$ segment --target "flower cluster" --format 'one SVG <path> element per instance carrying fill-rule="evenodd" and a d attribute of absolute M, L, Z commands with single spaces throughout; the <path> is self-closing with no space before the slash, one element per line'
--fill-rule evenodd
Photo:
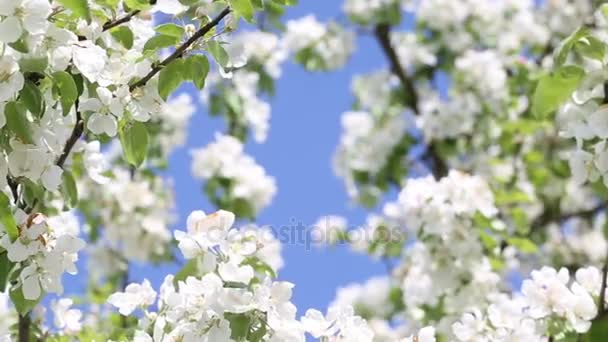
<path fill-rule="evenodd" d="M 385 215 L 398 226 L 404 226 L 420 239 L 405 251 L 405 258 L 397 273 L 402 280 L 403 299 L 408 314 L 419 319 L 429 314 L 429 310 L 438 310 L 443 313 L 442 320 L 437 327 L 441 332 L 446 333 L 445 326 L 464 311 L 482 303 L 493 292 L 500 279 L 493 271 L 487 258 L 484 254 L 479 235 L 475 233 L 474 217 L 479 214 L 491 219 L 498 213 L 493 203 L 493 195 L 485 181 L 479 177 L 471 176 L 455 171 L 450 171 L 449 175 L 436 182 L 431 176 L 408 181 L 400 194 L 397 202 L 387 204 L 384 209 Z"/>
<path fill-rule="evenodd" d="M 12 272 L 18 276 L 17 285 L 13 286 L 12 291 L 21 291 L 23 298 L 34 301 L 39 299 L 45 293 L 63 293 L 62 279 L 63 273 L 77 274 L 75 263 L 78 259 L 77 253 L 85 246 L 85 242 L 78 237 L 79 229 L 77 220 L 70 212 L 62 213 L 63 217 L 55 218 L 48 218 L 41 214 L 27 214 L 22 211 L 15 212 L 15 218 L 19 225 L 19 235 L 13 242 L 8 233 L 1 233 L 0 238 L 0 245 L 6 252 L 6 256 L 12 265 Z"/>
<path fill-rule="evenodd" d="M 391 19 L 397 16 L 393 21 L 398 21 L 400 10 L 400 1 L 394 0 L 345 0 L 343 7 L 344 12 L 355 22 L 365 25 L 386 21 L 387 19 Z"/>
<path fill-rule="evenodd" d="M 260 340 L 291 341 L 305 341 L 305 331 L 316 337 L 333 337 L 340 341 L 372 341 L 373 335 L 362 318 L 354 315 L 353 308 L 331 308 L 326 317 L 314 310 L 309 310 L 300 322 L 296 318 L 296 308 L 291 302 L 293 284 L 272 280 L 276 270 L 270 266 L 267 253 L 263 253 L 266 243 L 275 244 L 273 235 L 258 235 L 256 231 L 231 229 L 235 219 L 234 213 L 222 211 L 207 215 L 198 210 L 189 216 L 187 232 L 178 231 L 174 234 L 188 263 L 181 272 L 166 277 L 157 295 L 148 281 L 128 285 L 124 291 L 110 295 L 108 302 L 118 308 L 121 315 L 129 315 L 138 308 L 145 311 L 135 335 L 136 341 L 155 341 L 179 339 L 187 340 L 218 341 L 240 340 L 246 336 Z M 156 302 L 159 311 L 152 311 L 148 308 Z"/>
<path fill-rule="evenodd" d="M 571 281 L 567 270 L 562 268 L 558 271 L 549 267 L 544 267 L 539 270 L 532 271 L 531 278 L 524 280 L 521 294 L 510 297 L 504 294 L 497 296 L 483 312 L 479 310 L 464 314 L 461 319 L 452 326 L 454 334 L 459 342 L 476 341 L 480 339 L 499 340 L 545 341 L 547 335 L 565 337 L 573 333 L 585 333 L 591 325 L 591 321 L 597 314 L 597 299 L 599 295 L 601 283 L 601 275 L 598 269 L 594 267 L 581 268 L 576 271 L 575 278 Z"/>
<path fill-rule="evenodd" d="M 274 88 L 273 82 L 282 74 L 282 64 L 287 57 L 287 52 L 278 36 L 271 33 L 260 31 L 238 33 L 228 40 L 227 51 L 230 60 L 228 68 L 221 68 L 219 74 L 211 73 L 207 79 L 206 86 L 201 94 L 201 98 L 210 108 L 212 114 L 220 114 L 225 115 L 230 124 L 230 134 L 244 139 L 247 131 L 251 132 L 255 141 L 261 143 L 265 141 L 268 133 L 271 110 L 270 105 L 261 96 L 265 94 L 272 95 Z"/>
<path fill-rule="evenodd" d="M 206 188 L 211 197 L 220 207 L 229 208 L 233 206 L 234 210 L 247 217 L 253 217 L 270 203 L 276 192 L 275 179 L 267 175 L 262 167 L 256 163 L 254 159 L 243 152 L 243 145 L 239 140 L 231 136 L 217 134 L 216 141 L 204 148 L 191 151 L 193 158 L 192 167 L 192 172 L 195 177 L 206 180 Z M 225 191 L 219 193 L 220 188 Z"/>
<path fill-rule="evenodd" d="M 159 137 L 159 151 L 161 156 L 166 157 L 175 149 L 184 145 L 187 137 L 187 130 L 189 126 L 189 121 L 196 109 L 195 104 L 191 96 L 186 93 L 182 93 L 170 99 L 162 105 L 158 120 L 161 127 L 162 133 Z"/>
<path fill-rule="evenodd" d="M 442 45 L 456 52 L 460 52 L 472 48 L 479 39 L 483 45 L 494 47 L 498 50 L 505 53 L 517 52 L 522 46 L 531 45 L 544 45 L 550 36 L 548 30 L 536 16 L 534 11 L 535 3 L 530 0 L 512 0 L 496 2 L 491 2 L 475 0 L 454 1 L 444 0 L 436 0 L 422 1 L 412 0 L 407 6 L 410 10 L 415 11 L 418 21 L 422 22 L 424 27 L 430 29 Z M 462 29 L 466 27 L 471 29 Z"/>
<path fill-rule="evenodd" d="M 381 193 L 377 184 L 372 183 L 362 188 L 358 187 L 359 178 L 372 179 L 386 167 L 395 148 L 404 141 L 406 123 L 404 117 L 400 115 L 376 115 L 365 112 L 347 112 L 342 115 L 342 122 L 343 134 L 334 157 L 334 169 L 337 175 L 344 179 L 350 196 L 356 198 L 361 196 L 374 198 Z"/>
<path fill-rule="evenodd" d="M 96 244 L 101 245 L 109 253 L 116 253 L 120 258 L 130 261 L 142 262 L 163 259 L 170 251 L 171 236 L 170 227 L 174 220 L 173 206 L 174 206 L 173 194 L 167 190 L 167 182 L 161 178 L 154 176 L 136 175 L 132 176 L 130 170 L 114 167 L 110 181 L 101 188 L 92 182 L 80 184 L 81 194 L 81 207 L 83 212 L 91 218 L 96 217 L 97 226 L 89 227 L 92 239 Z M 104 275 L 104 272 L 110 272 L 115 267 L 91 267 L 92 275 Z M 89 260 L 92 266 L 99 261 L 94 257 Z"/>
<path fill-rule="evenodd" d="M 332 23 L 325 25 L 321 23 L 313 16 L 307 16 L 296 20 L 291 20 L 287 22 L 287 30 L 283 38 L 285 46 L 291 52 L 295 54 L 295 60 L 309 70 L 331 70 L 339 68 L 345 64 L 355 48 L 354 33 L 347 31 L 339 25 Z"/>

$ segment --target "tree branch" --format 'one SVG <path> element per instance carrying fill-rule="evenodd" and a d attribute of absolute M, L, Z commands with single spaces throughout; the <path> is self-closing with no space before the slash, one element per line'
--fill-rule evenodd
<path fill-rule="evenodd" d="M 215 18 L 197 31 L 185 42 L 181 45 L 169 56 L 159 63 L 155 65 L 149 73 L 138 81 L 130 86 L 130 90 L 132 91 L 139 87 L 144 86 L 152 78 L 166 66 L 176 59 L 181 58 L 188 48 L 219 24 L 223 18 L 227 16 L 232 11 L 228 6 Z"/>
<path fill-rule="evenodd" d="M 62 153 L 56 162 L 56 165 L 62 168 L 64 165 L 72 149 L 83 133 L 84 129 L 84 121 L 82 115 L 78 109 L 78 99 L 75 104 L 76 117 L 76 121 L 70 136 L 66 142 Z"/>
<path fill-rule="evenodd" d="M 596 317 L 603 317 L 606 311 L 605 304 L 605 294 L 607 285 L 608 277 L 608 256 L 607 254 L 602 270 L 602 283 L 600 288 L 600 292 L 598 302 L 598 312 Z"/>
<path fill-rule="evenodd" d="M 607 203 L 600 203 L 600 204 L 590 209 L 573 212 L 565 213 L 559 213 L 555 214 L 555 211 L 551 210 L 545 210 L 542 215 L 538 217 L 533 221 L 531 225 L 532 231 L 539 229 L 550 223 L 560 223 L 569 219 L 577 217 L 590 218 L 598 212 L 607 208 Z"/>
<path fill-rule="evenodd" d="M 30 340 L 30 336 L 31 318 L 29 313 L 24 315 L 19 315 L 18 320 L 18 342 L 29 342 Z"/>
<path fill-rule="evenodd" d="M 374 34 L 390 64 L 392 73 L 399 79 L 401 84 L 405 91 L 407 96 L 404 102 L 414 111 L 415 115 L 419 115 L 419 97 L 412 81 L 405 71 L 393 46 L 390 39 L 390 25 L 386 24 L 380 24 L 375 27 Z M 431 169 L 434 176 L 438 179 L 446 176 L 449 170 L 448 166 L 438 153 L 436 145 L 431 142 L 426 147 L 428 156 L 432 165 Z"/>
<path fill-rule="evenodd" d="M 374 33 L 384 52 L 390 63 L 393 74 L 398 77 L 404 89 L 409 97 L 408 105 L 418 114 L 419 110 L 418 105 L 418 96 L 413 83 L 407 75 L 399 60 L 398 56 L 390 40 L 390 26 L 387 24 L 381 24 L 375 27 Z"/>
<path fill-rule="evenodd" d="M 141 11 L 139 10 L 135 10 L 131 12 L 122 17 L 115 20 L 104 23 L 102 27 L 104 32 L 105 31 L 109 30 L 124 23 L 126 23 L 130 21 L 134 16 L 138 15 Z"/>

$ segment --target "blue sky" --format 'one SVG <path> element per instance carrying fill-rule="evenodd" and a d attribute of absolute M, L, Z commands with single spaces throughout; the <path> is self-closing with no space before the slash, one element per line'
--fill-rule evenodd
<path fill-rule="evenodd" d="M 277 84 L 277 93 L 272 102 L 272 120 L 268 139 L 264 144 L 248 143 L 246 150 L 277 179 L 278 192 L 271 206 L 261 212 L 257 220 L 259 224 L 277 227 L 298 222 L 308 225 L 313 224 L 320 215 L 337 214 L 346 216 L 351 224 L 359 224 L 365 220 L 366 212 L 349 201 L 342 181 L 334 175 L 331 165 L 331 158 L 341 135 L 340 114 L 351 107 L 350 82 L 352 75 L 381 68 L 386 64 L 380 50 L 372 38 L 363 36 L 358 40 L 359 50 L 344 70 L 330 73 L 311 73 L 290 62 L 285 64 L 282 77 Z M 308 307 L 324 309 L 333 298 L 337 287 L 386 272 L 384 266 L 364 256 L 350 252 L 346 246 L 329 249 L 308 249 L 303 245 L 286 245 L 282 253 L 287 265 L 280 273 L 280 278 L 295 283 L 294 300 L 302 315 Z M 216 130 L 225 131 L 223 119 L 211 118 L 202 107 L 193 117 L 187 147 L 175 153 L 171 159 L 170 175 L 175 181 L 177 204 L 180 216 L 178 227 L 184 227 L 186 217 L 190 211 L 198 209 L 209 211 L 213 209 L 200 190 L 201 183 L 191 178 L 188 148 L 203 146 L 212 141 Z M 341 1 L 315 1 L 300 1 L 300 5 L 289 9 L 287 18 L 297 18 L 313 12 L 321 21 L 341 16 Z M 161 279 L 169 269 L 163 268 L 156 272 Z"/>

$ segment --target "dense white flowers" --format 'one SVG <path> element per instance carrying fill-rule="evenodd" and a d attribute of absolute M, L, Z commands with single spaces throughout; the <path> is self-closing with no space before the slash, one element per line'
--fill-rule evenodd
<path fill-rule="evenodd" d="M 192 151 L 192 172 L 195 177 L 207 180 L 207 187 L 214 191 L 213 187 L 224 186 L 226 191 L 226 196 L 242 200 L 251 207 L 252 212 L 250 214 L 254 215 L 269 204 L 276 192 L 276 186 L 274 178 L 268 176 L 263 168 L 255 162 L 253 158 L 244 153 L 242 143 L 235 137 L 217 134 L 216 140 L 206 147 Z M 223 200 L 219 197 L 218 201 Z"/>
<path fill-rule="evenodd" d="M 63 290 L 61 279 L 64 273 L 77 274 L 75 263 L 78 259 L 77 252 L 85 246 L 84 241 L 77 237 L 78 231 L 73 232 L 58 226 L 56 230 L 48 224 L 59 221 L 50 221 L 44 216 L 40 214 L 34 214 L 28 215 L 19 210 L 15 215 L 20 228 L 20 233 L 15 241 L 11 241 L 9 234 L 4 230 L 0 233 L 0 246 L 6 250 L 8 259 L 15 263 L 19 263 L 21 271 L 19 275 L 19 285 L 25 299 L 37 300 L 45 293 L 51 292 L 61 294 Z"/>
<path fill-rule="evenodd" d="M 81 184 L 82 193 L 82 200 L 93 206 L 103 203 L 103 207 L 97 207 L 88 214 L 99 218 L 99 223 L 103 228 L 103 233 L 99 232 L 104 238 L 104 243 L 106 247 L 111 249 L 128 260 L 147 261 L 164 256 L 168 251 L 171 240 L 170 225 L 173 221 L 173 194 L 167 190 L 167 182 L 159 177 L 131 177 L 130 171 L 116 167 L 112 171 L 112 179 L 102 189 L 92 182 Z M 99 272 L 106 271 L 101 267 L 94 267 Z M 94 258 L 89 262 L 96 262 Z"/>
<path fill-rule="evenodd" d="M 399 12 L 399 1 L 395 0 L 346 0 L 343 6 L 343 10 L 357 22 L 364 24 L 369 24 L 377 21 L 386 20 L 386 18 L 394 18 Z"/>
<path fill-rule="evenodd" d="M 522 45 L 529 44 L 535 44 L 542 45 L 548 40 L 549 32 L 534 14 L 534 1 L 528 0 L 512 0 L 493 2 L 474 0 L 452 1 L 446 0 L 430 0 L 426 1 L 410 0 L 409 8 L 415 11 L 417 18 L 425 26 L 437 33 L 437 37 L 443 45 L 454 51 L 462 51 L 475 46 L 476 40 L 481 41 L 484 45 L 495 47 L 502 52 L 509 53 L 513 52 L 518 53 Z M 462 29 L 466 26 L 471 28 L 470 30 Z"/>
<path fill-rule="evenodd" d="M 70 307 L 73 305 L 73 300 L 68 298 L 62 298 L 50 304 L 54 315 L 54 324 L 56 328 L 61 329 L 59 330 L 66 334 L 71 334 L 79 332 L 82 328 L 82 311 Z"/>
<path fill-rule="evenodd" d="M 549 267 L 545 267 L 531 272 L 531 279 L 524 280 L 522 287 L 522 294 L 511 297 L 504 295 L 497 296 L 487 308 L 485 312 L 475 311 L 464 314 L 460 320 L 451 326 L 458 341 L 477 341 L 484 338 L 505 341 L 515 340 L 538 341 L 545 341 L 546 334 L 553 334 L 550 329 L 558 329 L 558 331 L 584 333 L 589 329 L 592 320 L 597 314 L 597 299 L 599 295 L 600 274 L 598 269 L 594 267 L 581 268 L 576 271 L 575 279 L 571 280 L 567 270 L 562 268 L 558 271 Z"/>
<path fill-rule="evenodd" d="M 262 238 L 248 229 L 238 230 L 232 228 L 235 218 L 233 213 L 222 211 L 207 215 L 201 211 L 195 211 L 189 216 L 187 232 L 177 231 L 176 236 L 181 250 L 191 266 L 176 275 L 168 275 L 157 294 L 146 280 L 141 284 L 130 284 L 124 292 L 119 292 L 110 296 L 109 303 L 118 308 L 121 314 L 127 315 L 139 308 L 145 310 L 136 335 L 141 341 L 179 339 L 209 341 L 223 341 L 238 334 L 253 334 L 270 341 L 304 341 L 305 331 L 316 337 L 334 337 L 341 341 L 372 341 L 373 334 L 362 318 L 354 315 L 352 308 L 331 308 L 326 317 L 314 310 L 309 310 L 300 322 L 296 317 L 296 308 L 291 302 L 293 284 L 271 280 L 275 269 L 264 261 L 263 253 L 268 237 Z M 245 332 L 234 331 L 234 322 L 247 318 L 252 323 Z M 157 301 L 158 312 L 154 312 L 147 308 Z"/>
<path fill-rule="evenodd" d="M 319 310 L 309 309 L 306 314 L 302 319 L 302 324 L 307 331 L 315 338 L 328 339 L 335 341 L 349 341 L 358 342 L 371 341 L 374 335 L 372 331 L 361 317 L 355 316 L 352 307 L 330 307 L 325 316 Z"/>
<path fill-rule="evenodd" d="M 433 66 L 437 64 L 437 58 L 431 47 L 426 45 L 422 42 L 420 40 L 416 34 L 411 32 L 393 32 L 391 35 L 391 41 L 403 66 L 408 67 L 424 65 Z"/>
<path fill-rule="evenodd" d="M 342 117 L 343 134 L 334 157 L 334 167 L 336 174 L 345 179 L 349 194 L 353 197 L 358 197 L 360 191 L 376 196 L 380 190 L 373 187 L 361 190 L 357 188 L 356 180 L 357 174 L 364 174 L 368 177 L 372 177 L 380 171 L 386 164 L 390 154 L 403 138 L 406 125 L 404 117 L 399 115 L 376 115 L 365 112 L 345 112 Z"/>
<path fill-rule="evenodd" d="M 436 182 L 431 176 L 409 180 L 400 194 L 397 202 L 387 204 L 384 209 L 385 215 L 398 226 L 404 226 L 420 239 L 405 252 L 405 259 L 399 271 L 402 277 L 402 289 L 408 314 L 416 317 L 430 308 L 441 308 L 443 313 L 442 324 L 455 319 L 465 310 L 473 308 L 487 300 L 488 296 L 495 291 L 500 277 L 492 270 L 488 259 L 484 255 L 480 238 L 475 234 L 473 218 L 479 213 L 488 218 L 493 218 L 497 211 L 493 203 L 493 195 L 485 181 L 478 177 L 466 175 L 456 171 L 450 171 L 449 175 Z M 438 326 L 442 333 L 448 333 L 443 326 Z M 459 260 L 455 265 L 452 260 Z"/>
<path fill-rule="evenodd" d="M 325 25 L 321 23 L 313 16 L 307 16 L 300 19 L 287 21 L 287 31 L 283 39 L 287 49 L 295 54 L 295 59 L 309 70 L 330 70 L 339 68 L 345 64 L 353 51 L 355 47 L 354 36 L 352 32 L 347 31 L 339 25 L 332 23 Z"/>
<path fill-rule="evenodd" d="M 0 4 L 0 15 L 5 17 L 0 23 L 0 41 L 4 43 L 12 43 L 18 40 L 25 30 L 30 34 L 34 35 L 44 33 L 48 25 L 47 17 L 51 14 L 51 6 L 49 2 L 44 0 L 3 0 Z"/>
<path fill-rule="evenodd" d="M 119 312 L 123 315 L 128 315 L 138 308 L 142 308 L 144 309 L 154 303 L 156 299 L 156 293 L 152 288 L 150 283 L 148 280 L 144 280 L 142 284 L 137 284 L 133 283 L 128 285 L 125 290 L 125 292 L 114 293 L 108 298 L 108 302 L 119 309 Z"/>

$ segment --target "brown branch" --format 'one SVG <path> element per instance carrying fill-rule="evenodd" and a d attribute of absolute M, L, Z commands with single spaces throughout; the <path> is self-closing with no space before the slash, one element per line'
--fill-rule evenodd
<path fill-rule="evenodd" d="M 66 142 L 62 153 L 56 162 L 56 165 L 62 168 L 64 165 L 72 149 L 83 133 L 84 129 L 84 121 L 80 112 L 78 109 L 78 99 L 75 104 L 76 116 L 76 121 L 71 134 Z"/>
<path fill-rule="evenodd" d="M 607 256 L 602 269 L 602 282 L 600 290 L 599 298 L 598 303 L 598 312 L 596 317 L 601 317 L 605 314 L 606 310 L 605 303 L 605 294 L 607 285 L 608 277 L 608 256 Z"/>
<path fill-rule="evenodd" d="M 414 111 L 415 115 L 419 115 L 419 98 L 413 82 L 404 69 L 394 48 L 390 39 L 390 25 L 386 24 L 380 24 L 375 27 L 374 34 L 380 45 L 384 54 L 388 58 L 392 72 L 399 80 L 406 93 L 405 104 Z M 429 143 L 426 147 L 428 156 L 432 165 L 432 174 L 438 179 L 447 175 L 449 168 L 445 161 L 440 156 L 435 144 Z"/>
<path fill-rule="evenodd" d="M 228 6 L 215 18 L 197 31 L 185 42 L 181 45 L 169 56 L 159 63 L 155 65 L 149 73 L 138 81 L 130 86 L 130 90 L 132 91 L 139 87 L 143 86 L 166 66 L 175 60 L 182 57 L 189 47 L 219 24 L 223 18 L 227 16 L 232 11 Z"/>
<path fill-rule="evenodd" d="M 439 179 L 447 175 L 449 171 L 449 167 L 441 157 L 437 149 L 437 145 L 430 142 L 427 146 L 427 153 L 429 154 L 433 167 L 432 171 L 435 178 Z"/>
<path fill-rule="evenodd" d="M 12 194 L 13 198 L 15 204 L 18 204 L 19 195 L 18 192 L 18 184 L 13 178 L 8 175 L 7 174 L 6 180 L 7 178 L 7 184 L 8 184 Z"/>
<path fill-rule="evenodd" d="M 398 77 L 404 89 L 409 97 L 408 105 L 418 114 L 419 110 L 418 105 L 418 96 L 412 81 L 411 81 L 401 64 L 398 56 L 392 45 L 390 38 L 390 26 L 387 24 L 381 24 L 375 27 L 374 33 L 384 52 L 390 63 L 393 74 Z"/>
<path fill-rule="evenodd" d="M 534 220 L 531 225 L 531 233 L 551 223 L 560 223 L 572 218 L 578 217 L 585 218 L 590 218 L 597 213 L 602 210 L 606 209 L 607 205 L 606 203 L 602 203 L 590 209 L 577 211 L 573 212 L 564 213 L 560 213 L 552 210 L 545 210 L 542 215 L 541 215 Z"/>
<path fill-rule="evenodd" d="M 131 12 L 122 17 L 115 20 L 104 23 L 102 27 L 104 32 L 105 31 L 109 30 L 124 23 L 126 23 L 130 21 L 134 16 L 138 15 L 141 11 L 139 10 L 135 10 Z"/>
<path fill-rule="evenodd" d="M 29 314 L 30 313 L 23 315 L 19 315 L 18 320 L 18 342 L 29 342 L 30 340 L 30 336 L 31 318 Z"/>

